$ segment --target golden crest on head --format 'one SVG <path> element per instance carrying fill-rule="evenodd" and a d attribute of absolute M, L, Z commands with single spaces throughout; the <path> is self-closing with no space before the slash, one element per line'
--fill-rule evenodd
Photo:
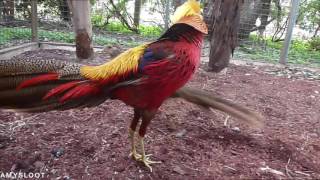
<path fill-rule="evenodd" d="M 193 27 L 199 31 L 205 34 L 208 34 L 208 31 L 206 23 L 203 20 L 203 18 L 201 14 L 200 2 L 199 2 L 195 0 L 189 0 L 177 8 L 174 14 L 171 18 L 172 23 L 175 24 L 184 23 L 182 24 L 187 24 Z"/>

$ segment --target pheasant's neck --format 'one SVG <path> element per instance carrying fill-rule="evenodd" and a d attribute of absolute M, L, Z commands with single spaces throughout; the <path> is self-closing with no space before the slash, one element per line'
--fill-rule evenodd
<path fill-rule="evenodd" d="M 185 41 L 189 43 L 191 43 L 195 45 L 196 47 L 201 48 L 201 47 L 203 40 L 203 34 L 200 32 L 196 30 L 192 30 L 182 33 L 179 35 L 181 39 L 179 40 Z"/>

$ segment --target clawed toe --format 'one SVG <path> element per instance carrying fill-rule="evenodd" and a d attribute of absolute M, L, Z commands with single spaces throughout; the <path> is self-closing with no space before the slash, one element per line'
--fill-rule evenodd
<path fill-rule="evenodd" d="M 131 157 L 135 160 L 138 160 L 142 158 L 142 155 L 139 154 L 135 152 L 130 152 L 129 157 Z"/>
<path fill-rule="evenodd" d="M 152 169 L 151 164 L 155 164 L 162 163 L 161 161 L 153 161 L 149 159 L 151 158 L 148 158 L 152 155 L 150 154 L 149 154 L 145 156 L 140 158 L 140 159 L 137 160 L 140 161 L 147 167 L 148 167 L 151 172 L 152 172 Z"/>

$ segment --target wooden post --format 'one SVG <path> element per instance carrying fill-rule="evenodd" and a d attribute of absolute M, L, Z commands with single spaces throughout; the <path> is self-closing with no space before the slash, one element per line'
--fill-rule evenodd
<path fill-rule="evenodd" d="M 288 28 L 286 34 L 285 40 L 283 44 L 283 48 L 282 48 L 279 62 L 280 64 L 284 64 L 284 66 L 287 62 L 290 45 L 292 37 L 293 30 L 294 28 L 298 13 L 299 9 L 299 0 L 292 0 L 291 3 L 291 8 L 289 17 Z"/>
<path fill-rule="evenodd" d="M 91 8 L 90 1 L 88 0 L 68 0 L 68 4 L 70 9 L 72 13 L 72 19 L 74 31 L 76 35 L 75 37 L 76 43 L 76 54 L 79 59 L 87 59 L 92 57 L 94 52 L 93 53 L 92 32 L 92 27 L 90 15 Z"/>
<path fill-rule="evenodd" d="M 37 14 L 38 16 L 37 11 L 37 0 L 31 0 L 31 24 L 32 38 L 32 42 L 38 42 L 39 38 L 38 40 L 38 21 Z"/>

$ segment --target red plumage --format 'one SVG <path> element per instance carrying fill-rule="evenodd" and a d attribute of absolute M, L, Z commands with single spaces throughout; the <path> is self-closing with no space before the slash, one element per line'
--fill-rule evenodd
<path fill-rule="evenodd" d="M 47 73 L 49 74 L 40 75 L 30 79 L 23 81 L 19 86 L 18 85 L 16 89 L 19 90 L 23 88 L 24 88 L 40 84 L 50 81 L 57 80 L 59 77 L 60 76 L 56 73 Z"/>
<path fill-rule="evenodd" d="M 74 66 L 65 64 L 64 68 L 56 70 L 61 74 L 55 73 L 44 74 L 22 82 L 17 89 L 38 85 L 40 93 L 36 98 L 47 102 L 35 102 L 30 106 L 26 106 L 26 111 L 43 111 L 59 109 L 63 110 L 78 107 L 89 107 L 100 104 L 108 98 L 118 99 L 134 108 L 134 117 L 130 126 L 131 132 L 135 132 L 138 122 L 141 117 L 142 121 L 139 130 L 139 136 L 143 147 L 143 138 L 146 133 L 147 127 L 155 115 L 162 103 L 180 88 L 185 85 L 192 76 L 199 64 L 201 47 L 203 37 L 203 33 L 192 26 L 182 23 L 178 23 L 169 28 L 165 34 L 156 41 L 146 45 L 140 46 L 136 49 L 129 49 L 130 57 L 122 58 L 115 58 L 111 64 L 104 64 L 87 75 L 86 66 L 82 67 L 75 71 Z M 150 162 L 147 158 L 143 149 L 141 161 L 149 167 Z M 101 74 L 100 79 L 89 75 L 94 73 L 96 71 Z M 13 103 L 10 107 L 24 107 L 24 105 L 17 106 Z M 132 138 L 133 147 L 132 152 L 135 152 L 134 141 Z M 49 100 L 48 99 L 54 96 L 59 98 Z M 138 158 L 137 154 L 133 154 L 133 158 Z M 70 73 L 66 73 L 69 67 Z M 33 90 L 32 95 L 36 96 Z M 124 63 L 127 59 L 128 64 Z M 103 67 L 109 67 L 104 69 Z M 47 82 L 52 81 L 52 83 Z"/>
<path fill-rule="evenodd" d="M 66 83 L 59 86 L 55 88 L 50 90 L 43 98 L 43 100 L 46 100 L 52 97 L 60 94 L 74 87 L 79 84 L 80 81 L 72 81 L 67 83 Z"/>
<path fill-rule="evenodd" d="M 90 107 L 98 105 L 102 103 L 109 98 L 118 99 L 134 108 L 134 115 L 130 125 L 131 156 L 135 159 L 141 161 L 151 169 L 150 164 L 154 163 L 145 153 L 143 141 L 147 128 L 150 122 L 154 117 L 158 109 L 164 101 L 175 93 L 180 88 L 186 84 L 197 68 L 199 63 L 201 46 L 203 39 L 203 33 L 207 33 L 207 28 L 200 15 L 200 6 L 198 2 L 194 0 L 189 0 L 182 7 L 177 10 L 177 17 L 180 17 L 157 41 L 136 47 L 131 49 L 109 62 L 100 66 L 83 66 L 79 64 L 67 62 L 53 62 L 49 60 L 44 62 L 35 60 L 25 62 L 17 61 L 15 63 L 4 61 L 0 62 L 0 66 L 5 67 L 11 64 L 16 65 L 11 71 L 0 71 L 0 92 L 3 91 L 4 96 L 0 94 L 0 108 L 21 109 L 25 112 L 40 112 L 54 110 L 64 110 L 79 107 Z M 190 101 L 206 107 L 211 107 L 219 109 L 242 118 L 246 120 L 248 112 L 241 107 L 236 110 L 234 105 L 226 101 L 222 101 L 217 98 L 212 98 L 206 94 L 198 91 L 192 91 L 185 89 L 177 93 L 178 97 L 182 97 Z M 140 119 L 142 120 L 139 128 L 140 144 L 142 155 L 137 154 L 135 145 L 134 134 Z M 37 74 L 30 72 L 26 72 L 31 68 L 37 68 L 35 72 L 43 74 L 24 81 L 25 78 L 32 77 Z M 16 67 L 24 67 L 19 70 L 22 75 L 15 72 Z M 189 15 L 191 9 L 194 15 Z M 3 79 L 1 76 L 1 72 L 4 72 Z M 8 81 L 8 77 L 12 79 L 12 82 Z M 35 67 L 35 63 L 40 66 Z M 57 97 L 49 100 L 53 96 Z M 57 73 L 48 73 L 53 71 Z M 18 81 L 20 84 L 16 87 Z M 237 113 L 241 111 L 246 113 Z"/>
<path fill-rule="evenodd" d="M 163 54 L 167 53 L 165 58 L 155 61 L 143 67 L 140 73 L 144 75 L 141 83 L 137 85 L 126 86 L 126 87 L 116 89 L 113 93 L 114 97 L 123 101 L 129 105 L 141 109 L 150 109 L 150 110 L 159 108 L 165 99 L 172 95 L 175 91 L 184 85 L 191 77 L 199 63 L 200 57 L 200 49 L 195 43 L 189 43 L 186 39 L 178 42 L 174 42 L 167 40 L 152 44 L 151 44 L 149 48 L 155 51 L 155 55 L 159 51 L 164 51 Z M 202 34 L 194 30 L 193 35 L 197 40 L 202 41 Z"/>
<path fill-rule="evenodd" d="M 135 108 L 150 110 L 157 110 L 165 100 L 181 87 L 189 80 L 199 64 L 201 47 L 203 37 L 203 33 L 187 25 L 179 24 L 172 27 L 156 42 L 149 44 L 139 62 L 138 70 L 130 74 L 121 74 L 117 76 L 106 79 L 98 80 L 92 80 L 72 81 L 58 86 L 50 90 L 43 98 L 44 101 L 54 96 L 61 95 L 60 102 L 68 101 L 79 98 L 90 96 L 94 96 L 102 92 L 108 92 L 107 96 L 118 99 Z M 17 89 L 19 89 L 59 79 L 58 73 L 49 73 L 51 74 L 40 75 L 34 78 L 25 81 L 20 84 Z M 110 88 L 107 91 L 102 90 Z"/>
<path fill-rule="evenodd" d="M 63 103 L 64 102 L 73 99 L 75 99 L 88 96 L 90 95 L 94 95 L 98 94 L 100 90 L 99 87 L 92 83 L 84 83 L 79 85 L 65 93 L 59 100 L 59 102 Z"/>

